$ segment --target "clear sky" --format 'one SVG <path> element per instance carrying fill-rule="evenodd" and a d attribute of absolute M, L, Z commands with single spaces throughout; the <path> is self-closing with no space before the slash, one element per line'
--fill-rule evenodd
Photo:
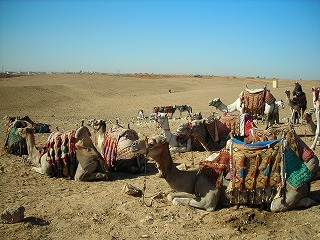
<path fill-rule="evenodd" d="M 271 78 L 301 79 L 320 80 L 320 0 L 285 0 L 262 1 L 247 0 L 229 1 L 191 0 L 187 1 L 179 0 L 133 0 L 129 1 L 117 0 L 81 0 L 42 0 L 0 0 L 0 67 L 5 71 L 91 71 L 115 73 L 141 73 L 198 74 L 247 76 L 257 76 Z"/>

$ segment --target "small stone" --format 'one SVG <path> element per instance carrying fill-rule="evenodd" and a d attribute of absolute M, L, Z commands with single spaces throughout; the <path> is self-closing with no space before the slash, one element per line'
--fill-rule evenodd
<path fill-rule="evenodd" d="M 24 213 L 25 209 L 23 206 L 19 205 L 15 205 L 13 206 L 8 208 L 3 211 L 1 215 L 1 219 L 3 223 L 9 223 L 9 224 L 21 222 L 24 218 Z"/>

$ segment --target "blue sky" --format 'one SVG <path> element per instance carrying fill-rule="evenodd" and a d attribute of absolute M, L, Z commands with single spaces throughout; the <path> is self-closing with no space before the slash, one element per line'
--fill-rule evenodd
<path fill-rule="evenodd" d="M 139 0 L 125 1 L 119 0 L 99 1 L 27 0 L 0 0 L 0 70 L 11 71 L 90 71 L 116 73 L 140 73 L 199 74 L 272 77 L 279 78 L 320 80 L 320 0 L 255 1 L 251 0 L 244 1 L 174 0 Z"/>

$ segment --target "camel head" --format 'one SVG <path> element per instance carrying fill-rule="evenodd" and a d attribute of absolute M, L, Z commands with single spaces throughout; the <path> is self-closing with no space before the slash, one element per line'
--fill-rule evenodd
<path fill-rule="evenodd" d="M 215 98 L 209 102 L 209 106 L 212 106 L 217 107 L 222 103 L 220 99 L 221 98 Z"/>
<path fill-rule="evenodd" d="M 191 133 L 191 128 L 190 123 L 184 123 L 180 124 L 176 131 L 178 133 L 182 133 L 188 135 L 192 134 Z"/>
<path fill-rule="evenodd" d="M 91 119 L 87 121 L 87 125 L 90 126 L 96 131 L 100 130 L 100 128 L 102 128 L 106 129 L 106 121 L 102 119 Z"/>
<path fill-rule="evenodd" d="M 200 119 L 202 120 L 195 120 L 190 123 L 191 133 L 191 135 L 195 137 L 196 138 L 200 137 L 200 136 L 204 135 L 203 132 L 205 129 L 205 119 Z"/>
<path fill-rule="evenodd" d="M 133 152 L 137 154 L 148 155 L 151 157 L 158 154 L 161 152 L 162 146 L 169 144 L 168 143 L 165 137 L 161 135 L 156 135 L 149 138 L 147 137 L 144 139 L 139 139 L 133 142 L 131 146 L 132 153 Z"/>
<path fill-rule="evenodd" d="M 283 110 L 285 107 L 285 105 L 283 100 L 282 99 L 277 101 L 276 102 L 276 103 L 280 109 L 280 106 Z"/>
<path fill-rule="evenodd" d="M 313 99 L 314 104 L 319 98 L 320 87 L 312 87 Z"/>
<path fill-rule="evenodd" d="M 166 173 L 171 166 L 172 166 L 172 161 L 170 156 L 168 159 L 169 148 L 169 144 L 164 136 L 160 135 L 156 135 L 149 138 L 146 137 L 144 140 L 137 140 L 132 143 L 131 148 L 132 152 L 136 153 L 137 154 L 145 154 L 151 157 L 156 163 L 156 167 L 157 167 L 159 171 L 160 177 L 165 177 Z M 166 150 L 167 154 L 164 154 Z"/>
<path fill-rule="evenodd" d="M 312 119 L 312 112 L 305 112 L 303 115 L 303 120 L 305 120 L 308 124 Z"/>
<path fill-rule="evenodd" d="M 290 98 L 291 93 L 290 90 L 285 90 L 285 92 L 286 96 Z"/>
<path fill-rule="evenodd" d="M 24 138 L 28 138 L 26 137 L 30 134 L 34 134 L 35 133 L 35 129 L 31 127 L 27 127 L 23 128 L 17 128 L 15 132 L 18 135 Z"/>

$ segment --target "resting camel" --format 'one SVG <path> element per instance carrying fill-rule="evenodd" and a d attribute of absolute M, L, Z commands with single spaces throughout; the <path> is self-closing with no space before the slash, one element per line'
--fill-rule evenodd
<path fill-rule="evenodd" d="M 279 123 L 279 112 L 280 106 L 284 109 L 284 105 L 282 100 L 279 100 L 274 102 L 274 103 L 270 105 L 266 103 L 265 104 L 265 108 L 264 113 L 266 116 L 266 128 L 272 125 L 274 122 Z M 221 111 L 226 113 L 230 113 L 236 111 L 242 113 L 244 112 L 243 105 L 242 105 L 240 97 L 236 100 L 236 101 L 229 105 L 225 105 L 220 99 L 221 98 L 215 98 L 209 102 L 209 106 L 213 106 L 217 109 Z"/>
<path fill-rule="evenodd" d="M 170 146 L 170 151 L 173 152 L 187 152 L 191 150 L 191 140 L 190 135 L 186 134 L 184 134 L 184 136 L 176 134 L 171 133 L 167 113 L 158 113 L 156 120 L 159 125 L 162 129 L 167 140 Z M 183 141 L 179 141 L 180 137 Z"/>
<path fill-rule="evenodd" d="M 194 137 L 197 141 L 201 143 L 202 147 L 207 151 L 217 151 L 224 147 L 227 139 L 229 135 L 230 131 L 227 127 L 218 120 L 214 118 L 211 122 L 206 119 L 202 119 L 200 120 L 195 120 L 185 125 L 180 125 L 179 131 Z"/>
<path fill-rule="evenodd" d="M 313 102 L 315 111 L 315 115 L 317 123 L 316 128 L 315 135 L 311 149 L 315 150 L 318 139 L 320 132 L 320 98 L 319 94 L 320 90 L 320 87 L 315 88 L 315 87 L 312 88 L 313 98 Z"/>
<path fill-rule="evenodd" d="M 179 192 L 168 194 L 167 199 L 173 202 L 174 205 L 187 205 L 209 211 L 214 211 L 219 201 L 224 198 L 220 196 L 223 195 L 225 191 L 221 188 L 216 188 L 215 184 L 200 172 L 197 169 L 189 171 L 179 170 L 174 164 L 171 157 L 169 149 L 169 145 L 164 136 L 157 136 L 149 139 L 148 142 L 140 140 L 133 143 L 132 150 L 145 155 L 148 151 L 148 155 L 155 161 L 161 177 L 163 177 L 167 182 L 169 184 L 170 188 Z M 224 203 L 228 204 L 227 198 Z"/>
<path fill-rule="evenodd" d="M 292 113 L 290 121 L 292 122 L 290 123 L 297 124 L 295 123 L 299 124 L 299 120 L 304 114 L 305 109 L 303 109 L 298 99 L 299 98 L 292 98 L 291 100 L 291 94 L 290 90 L 285 90 L 286 98 L 286 100 L 288 104 L 290 107 L 291 113 Z"/>
<path fill-rule="evenodd" d="M 130 148 L 133 141 L 138 139 L 138 133 L 131 129 L 127 129 L 120 126 L 118 122 L 112 127 L 107 131 L 106 123 L 105 120 L 99 119 L 100 120 L 93 119 L 88 121 L 88 124 L 95 130 L 96 134 L 97 148 L 103 157 L 105 167 L 110 170 L 114 171 L 135 173 L 142 172 L 145 168 L 145 159 L 138 155 L 131 153 Z"/>
<path fill-rule="evenodd" d="M 316 129 L 317 127 L 312 118 L 312 114 L 315 112 L 311 110 L 309 112 L 305 112 L 303 116 L 303 119 L 306 123 L 311 134 L 315 135 Z"/>
<path fill-rule="evenodd" d="M 167 199 L 173 202 L 174 205 L 185 205 L 207 210 L 208 211 L 214 211 L 218 203 L 229 206 L 226 193 L 227 193 L 226 186 L 230 187 L 231 180 L 228 184 L 228 179 L 221 179 L 219 185 L 211 179 L 204 172 L 197 169 L 188 171 L 184 171 L 177 169 L 172 160 L 169 149 L 169 146 L 164 136 L 156 136 L 147 140 L 147 142 L 140 140 L 133 143 L 132 148 L 133 150 L 142 154 L 148 154 L 156 163 L 156 164 L 162 176 L 173 190 L 178 192 L 168 194 Z M 286 211 L 301 206 L 306 207 L 315 204 L 313 200 L 305 197 L 309 191 L 308 183 L 304 183 L 297 189 L 295 189 L 288 184 L 283 186 L 285 189 L 278 188 L 276 193 L 272 198 L 267 200 L 270 205 L 270 210 L 273 212 Z M 221 168 L 223 166 L 223 172 L 219 171 L 216 172 L 219 176 L 215 178 L 216 180 L 223 176 L 222 173 L 225 172 L 228 166 L 228 164 L 217 162 L 217 158 L 221 159 L 222 153 L 228 154 L 225 149 L 218 154 L 216 153 L 211 157 L 215 162 L 211 165 L 218 164 Z M 266 188 L 266 192 L 262 191 L 261 195 L 257 195 L 254 202 L 256 204 L 264 204 L 263 199 L 269 194 Z M 229 140 L 227 146 L 231 148 L 234 140 Z M 280 191 L 285 192 L 285 197 Z M 318 162 L 313 165 L 318 165 Z M 216 167 L 214 171 L 218 170 Z"/>
<path fill-rule="evenodd" d="M 188 105 L 175 105 L 174 108 L 178 109 L 180 113 L 180 118 L 182 118 L 182 112 L 187 112 L 189 117 L 191 117 L 192 109 L 192 107 Z"/>
<path fill-rule="evenodd" d="M 34 128 L 23 128 L 17 129 L 17 133 L 26 138 L 28 150 L 28 158 L 36 167 L 31 168 L 38 173 L 50 176 L 73 178 L 78 181 L 105 180 L 109 180 L 106 172 L 103 166 L 103 159 L 101 155 L 95 147 L 90 137 L 90 133 L 87 127 L 82 126 L 79 128 L 66 133 L 54 132 L 50 135 L 46 145 L 47 147 L 43 149 L 41 153 L 36 148 L 35 143 Z"/>

